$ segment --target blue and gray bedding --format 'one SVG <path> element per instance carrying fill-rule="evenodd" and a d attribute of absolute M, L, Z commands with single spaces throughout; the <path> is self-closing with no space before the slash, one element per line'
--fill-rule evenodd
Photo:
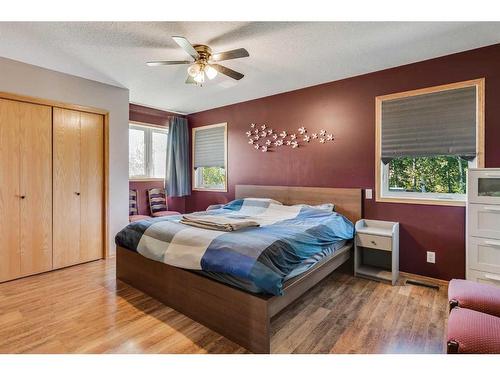
<path fill-rule="evenodd" d="M 303 261 L 295 268 L 283 279 L 283 283 L 305 272 L 321 261 L 333 255 L 339 249 L 346 245 L 347 240 L 341 240 L 336 242 L 331 246 L 325 248 L 320 252 Z M 197 271 L 196 272 L 218 281 L 231 285 L 249 292 L 266 294 L 266 292 L 261 288 L 256 285 L 253 281 L 229 275 L 229 274 L 217 272 Z"/>
<path fill-rule="evenodd" d="M 197 213 L 197 215 L 220 215 L 231 218 L 257 221 L 260 226 L 228 232 L 199 228 L 180 223 L 181 215 L 163 217 L 133 222 L 116 235 L 116 244 L 127 249 L 137 252 L 150 259 L 186 269 L 206 272 L 209 276 L 213 273 L 223 274 L 230 279 L 246 281 L 258 292 L 281 295 L 284 281 L 313 259 L 321 259 L 322 255 L 335 250 L 339 242 L 353 238 L 354 230 L 353 224 L 343 216 L 335 212 L 330 212 L 305 205 L 286 206 L 272 200 L 248 198 L 233 201 L 218 209 Z"/>

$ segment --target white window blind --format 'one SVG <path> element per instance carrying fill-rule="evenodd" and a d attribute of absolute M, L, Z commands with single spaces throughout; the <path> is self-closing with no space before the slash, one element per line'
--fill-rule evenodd
<path fill-rule="evenodd" d="M 196 130 L 194 139 L 195 143 L 194 148 L 194 168 L 203 167 L 216 167 L 225 168 L 225 126 L 217 126 L 204 129 Z"/>

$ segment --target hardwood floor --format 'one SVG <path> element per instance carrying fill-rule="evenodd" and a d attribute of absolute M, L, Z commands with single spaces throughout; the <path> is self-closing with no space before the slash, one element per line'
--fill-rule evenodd
<path fill-rule="evenodd" d="M 127 285 L 115 280 L 114 259 L 104 261 L 97 261 L 31 277 L 0 284 L 0 353 L 246 353 L 245 349 Z M 357 278 L 339 271 L 328 277 L 274 319 L 272 323 L 272 353 L 444 353 L 444 333 L 447 317 L 446 287 L 441 287 L 439 291 L 423 287 L 403 284 L 404 278 L 395 286 Z"/>

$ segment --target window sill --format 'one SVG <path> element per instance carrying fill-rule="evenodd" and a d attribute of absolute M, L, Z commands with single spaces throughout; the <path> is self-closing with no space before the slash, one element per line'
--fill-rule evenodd
<path fill-rule="evenodd" d="M 214 189 L 208 188 L 204 188 L 196 187 L 191 189 L 194 191 L 200 191 L 217 192 L 227 192 L 227 188 L 218 189 L 212 188 Z"/>
<path fill-rule="evenodd" d="M 129 178 L 129 182 L 148 182 L 161 181 L 165 181 L 165 179 L 163 178 Z"/>
<path fill-rule="evenodd" d="M 394 203 L 413 204 L 428 205 L 451 206 L 466 207 L 466 202 L 462 200 L 441 199 L 421 198 L 423 199 L 417 198 L 391 197 L 384 197 L 376 196 L 376 202 L 387 203 Z"/>

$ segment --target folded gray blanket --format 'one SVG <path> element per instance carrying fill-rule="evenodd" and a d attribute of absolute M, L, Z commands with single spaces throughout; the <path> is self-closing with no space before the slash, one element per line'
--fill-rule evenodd
<path fill-rule="evenodd" d="M 224 231 L 229 232 L 238 230 L 249 227 L 257 227 L 260 225 L 256 221 L 244 219 L 231 218 L 215 215 L 203 215 L 189 214 L 183 216 L 180 222 L 184 224 L 205 229 Z"/>

